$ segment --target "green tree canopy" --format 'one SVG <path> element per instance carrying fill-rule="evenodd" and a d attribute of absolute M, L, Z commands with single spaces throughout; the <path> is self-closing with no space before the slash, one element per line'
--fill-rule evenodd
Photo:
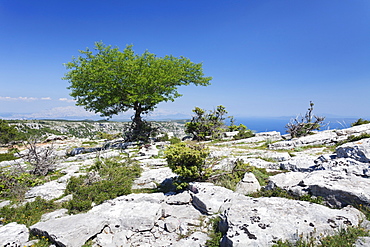
<path fill-rule="evenodd" d="M 107 117 L 133 109 L 135 113 L 133 120 L 133 129 L 138 130 L 142 124 L 142 115 L 154 110 L 157 104 L 164 101 L 174 101 L 174 99 L 181 96 L 176 89 L 180 86 L 192 84 L 197 85 L 206 86 L 210 84 L 211 77 L 205 77 L 202 70 L 202 63 L 192 63 L 188 58 L 182 57 L 177 58 L 170 55 L 159 57 L 147 51 L 140 55 L 134 53 L 132 45 L 128 45 L 122 52 L 117 48 L 105 45 L 101 42 L 95 42 L 95 52 L 88 50 L 79 52 L 83 55 L 74 58 L 71 62 L 64 64 L 68 70 L 63 79 L 67 80 L 72 84 L 67 88 L 72 90 L 71 95 L 77 101 L 77 105 L 83 106 L 87 110 L 99 113 L 103 116 Z"/>

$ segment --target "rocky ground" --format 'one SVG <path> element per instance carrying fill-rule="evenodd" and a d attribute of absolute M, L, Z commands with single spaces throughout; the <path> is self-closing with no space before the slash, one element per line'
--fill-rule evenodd
<path fill-rule="evenodd" d="M 278 240 L 295 241 L 303 237 L 319 238 L 334 234 L 344 227 L 360 225 L 370 230 L 370 224 L 362 213 L 353 206 L 370 207 L 370 138 L 349 142 L 334 148 L 334 144 L 344 140 L 353 135 L 370 134 L 370 123 L 342 130 L 327 130 L 306 137 L 285 140 L 278 132 L 259 133 L 254 137 L 236 141 L 230 140 L 214 143 L 207 143 L 211 150 L 211 158 L 218 161 L 213 168 L 225 171 L 230 171 L 238 158 L 253 166 L 279 173 L 270 177 L 265 189 L 281 188 L 297 196 L 323 197 L 324 205 L 278 197 L 249 197 L 250 193 L 261 190 L 261 186 L 252 173 L 246 173 L 234 191 L 206 182 L 191 183 L 188 189 L 180 193 L 146 193 L 132 194 L 116 198 L 95 206 L 86 213 L 68 215 L 65 208 L 42 216 L 41 221 L 29 227 L 15 223 L 9 223 L 0 227 L 0 246 L 30 246 L 29 232 L 50 238 L 56 246 L 80 247 L 90 240 L 91 246 L 204 246 L 209 236 L 212 218 L 221 217 L 219 228 L 223 235 L 220 246 L 271 246 Z M 83 169 L 93 164 L 97 156 L 103 157 L 130 156 L 139 161 L 144 170 L 140 178 L 136 179 L 133 189 L 154 189 L 176 176 L 167 166 L 162 152 L 168 143 L 156 143 L 139 147 L 132 145 L 125 145 L 118 149 L 110 149 L 96 152 L 82 153 L 67 158 L 66 151 L 74 147 L 83 147 L 84 139 L 63 139 L 52 141 L 59 159 L 57 167 L 64 175 L 58 179 L 30 189 L 25 195 L 26 201 L 32 201 L 38 196 L 48 200 L 69 200 L 70 196 L 63 196 L 68 180 L 73 176 L 78 176 L 85 173 Z M 357 240 L 356 246 L 370 246 L 370 237 L 364 237 Z M 21 162 L 21 160 L 0 162 L 0 166 L 8 166 Z M 3 201 L 0 205 L 4 206 L 9 202 Z"/>

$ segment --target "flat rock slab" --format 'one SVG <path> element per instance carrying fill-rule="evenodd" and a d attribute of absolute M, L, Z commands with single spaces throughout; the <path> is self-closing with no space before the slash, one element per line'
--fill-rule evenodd
<path fill-rule="evenodd" d="M 225 234 L 221 243 L 221 247 L 238 246 L 272 246 L 278 239 L 293 241 L 298 240 L 300 236 L 306 237 L 307 236 L 320 237 L 320 234 L 327 235 L 332 234 L 342 227 L 358 225 L 365 216 L 359 211 L 352 207 L 347 207 L 340 210 L 336 209 L 331 209 L 324 206 L 302 201 L 291 200 L 283 198 L 252 198 L 239 195 L 223 206 L 222 220 L 220 224 L 220 230 Z"/>
<path fill-rule="evenodd" d="M 370 138 L 366 138 L 356 142 L 350 142 L 342 145 L 336 148 L 336 153 L 338 158 L 351 158 L 358 161 L 368 163 L 370 162 Z"/>
<path fill-rule="evenodd" d="M 30 227 L 32 233 L 36 235 L 48 237 L 52 242 L 58 246 L 67 247 L 80 247 L 85 244 L 88 239 L 102 231 L 104 227 L 108 222 L 106 218 L 98 215 L 94 215 L 86 213 L 82 214 L 68 216 L 60 218 L 54 219 L 44 222 L 40 222 Z"/>
<path fill-rule="evenodd" d="M 39 196 L 44 199 L 47 200 L 51 200 L 59 197 L 63 195 L 66 188 L 66 183 L 60 183 L 56 181 L 51 181 L 46 183 L 32 188 L 27 192 L 26 191 L 25 198 L 29 201 L 34 200 L 35 198 Z"/>
<path fill-rule="evenodd" d="M 13 222 L 1 227 L 0 228 L 0 246 L 24 246 L 25 244 L 28 240 L 29 236 L 29 232 L 28 228 L 24 225 Z"/>

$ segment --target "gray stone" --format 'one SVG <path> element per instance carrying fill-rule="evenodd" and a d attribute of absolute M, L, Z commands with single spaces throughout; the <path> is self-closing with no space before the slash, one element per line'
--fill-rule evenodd
<path fill-rule="evenodd" d="M 370 246 L 370 237 L 360 237 L 360 239 L 359 237 L 355 243 L 355 247 L 366 247 Z"/>
<path fill-rule="evenodd" d="M 39 221 L 43 222 L 53 219 L 60 218 L 68 215 L 68 210 L 63 208 L 64 209 L 60 209 L 49 213 L 44 214 L 41 216 L 41 220 Z"/>
<path fill-rule="evenodd" d="M 25 244 L 28 240 L 29 236 L 29 232 L 28 228 L 24 225 L 16 223 L 17 222 L 13 222 L 6 225 L 0 227 L 0 246 L 15 246 L 13 247 L 20 246 L 24 246 Z"/>
<path fill-rule="evenodd" d="M 280 167 L 280 169 L 285 170 L 298 172 L 303 172 L 310 171 L 314 170 L 316 157 L 312 156 L 303 155 L 301 156 L 292 157 L 290 160 L 281 162 L 279 163 Z"/>
<path fill-rule="evenodd" d="M 53 219 L 45 222 L 39 222 L 29 228 L 33 234 L 47 237 L 54 243 L 58 246 L 78 247 L 82 246 L 85 242 L 93 236 L 101 232 L 104 226 L 108 224 L 108 220 L 104 217 L 87 213 L 82 214 L 74 215 Z"/>
<path fill-rule="evenodd" d="M 306 237 L 308 236 L 319 237 L 319 234 L 328 235 L 334 234 L 338 229 L 346 227 L 350 225 L 355 226 L 359 224 L 364 215 L 359 211 L 350 206 L 340 210 L 328 208 L 324 206 L 303 201 L 299 201 L 282 198 L 250 198 L 241 195 L 232 199 L 223 206 L 222 220 L 219 227 L 224 234 L 220 247 L 229 246 L 272 246 L 273 242 L 280 239 L 285 240 L 294 241 L 298 240 L 300 236 Z"/>
<path fill-rule="evenodd" d="M 235 193 L 232 191 L 222 187 L 216 186 L 211 183 L 191 183 L 189 186 L 190 191 L 193 198 L 192 202 L 195 208 L 196 208 L 203 213 L 211 215 L 212 214 L 219 213 L 222 205 L 227 201 L 234 197 Z"/>
<path fill-rule="evenodd" d="M 237 183 L 235 191 L 238 193 L 246 195 L 260 190 L 261 188 L 261 187 L 258 181 L 253 173 L 251 173 L 247 172 L 241 181 Z"/>
<path fill-rule="evenodd" d="M 358 161 L 368 163 L 370 162 L 370 138 L 366 138 L 368 139 L 363 139 L 359 141 L 355 142 L 350 142 L 342 145 L 336 148 L 336 153 L 338 158 L 351 158 Z"/>
<path fill-rule="evenodd" d="M 62 196 L 66 187 L 66 183 L 59 183 L 56 181 L 51 181 L 46 183 L 32 188 L 28 191 L 26 192 L 25 197 L 26 201 L 31 201 L 35 199 L 35 198 L 39 196 L 42 198 L 46 200 L 51 200 L 59 197 Z"/>
<path fill-rule="evenodd" d="M 176 177 L 177 175 L 173 173 L 171 169 L 167 167 L 162 167 L 158 168 L 152 169 L 147 169 L 143 171 L 140 177 L 136 179 L 135 180 L 133 184 L 133 189 L 150 188 L 157 188 L 162 182 L 168 178 Z"/>
<path fill-rule="evenodd" d="M 188 204 L 190 203 L 192 199 L 191 196 L 188 191 L 184 191 L 184 192 L 173 195 L 168 196 L 166 202 L 167 204 L 174 205 L 181 205 Z"/>

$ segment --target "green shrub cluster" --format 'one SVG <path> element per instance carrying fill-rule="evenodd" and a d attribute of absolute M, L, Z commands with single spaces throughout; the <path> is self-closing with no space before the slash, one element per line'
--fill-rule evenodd
<path fill-rule="evenodd" d="M 40 221 L 42 215 L 45 213 L 54 211 L 58 207 L 53 202 L 45 200 L 38 196 L 33 202 L 27 202 L 25 205 L 16 207 L 11 206 L 11 205 L 0 208 L 0 214 L 3 219 L 3 223 L 6 224 L 12 222 L 16 222 L 20 224 L 24 224 L 28 226 L 32 225 Z"/>
<path fill-rule="evenodd" d="M 66 207 L 69 211 L 69 213 L 74 213 L 83 212 L 91 209 L 93 203 L 100 204 L 106 200 L 115 198 L 122 195 L 130 194 L 133 181 L 140 175 L 141 169 L 137 162 L 129 160 L 123 162 L 117 159 L 108 159 L 97 161 L 93 167 L 91 167 L 89 175 L 77 177 L 72 177 L 69 182 L 66 189 L 66 194 L 73 194 L 73 199 L 65 204 Z"/>
<path fill-rule="evenodd" d="M 370 138 L 370 134 L 364 133 L 362 134 L 357 136 L 353 135 L 349 136 L 346 140 L 341 141 L 335 144 L 337 145 L 334 146 L 339 146 L 349 142 L 354 142 L 358 141 L 362 139 Z"/>
<path fill-rule="evenodd" d="M 361 118 L 359 118 L 356 122 L 352 123 L 351 124 L 352 127 L 356 126 L 370 123 L 370 121 L 369 120 L 365 120 Z"/>
<path fill-rule="evenodd" d="M 260 184 L 262 186 L 266 185 L 267 183 L 268 177 L 272 175 L 275 175 L 277 173 L 273 173 L 267 172 L 265 168 L 259 168 L 252 166 L 251 167 L 248 163 L 244 163 L 244 161 L 239 159 L 235 161 L 235 163 L 234 167 L 232 171 L 227 173 L 223 173 L 219 175 L 215 175 L 212 181 L 217 185 L 227 188 L 231 190 L 235 190 L 237 183 L 241 181 L 246 173 L 249 172 L 253 173 Z"/>
<path fill-rule="evenodd" d="M 22 133 L 18 131 L 16 127 L 8 124 L 5 120 L 0 119 L 0 144 L 10 144 L 13 142 L 15 142 L 21 140 L 23 137 Z"/>
<path fill-rule="evenodd" d="M 0 172 L 0 198 L 5 199 L 21 200 L 29 187 L 33 187 L 38 185 L 44 183 L 43 179 L 36 176 L 27 172 L 17 171 L 13 171 L 2 169 Z"/>
<path fill-rule="evenodd" d="M 177 184 L 178 189 L 184 188 L 188 182 L 193 181 L 201 181 L 206 179 L 210 174 L 211 169 L 208 166 L 206 160 L 209 155 L 209 150 L 204 145 L 196 144 L 187 144 L 182 142 L 177 144 L 171 145 L 165 151 L 165 157 L 169 166 L 173 172 L 179 175 L 178 179 Z"/>
<path fill-rule="evenodd" d="M 190 134 L 193 135 L 193 139 L 199 141 L 205 140 L 210 138 L 213 139 L 219 139 L 222 137 L 222 133 L 229 131 L 240 131 L 239 135 L 235 138 L 245 138 L 253 136 L 253 133 L 249 130 L 245 126 L 241 124 L 237 127 L 234 123 L 234 118 L 230 115 L 231 123 L 229 127 L 225 122 L 227 112 L 224 106 L 220 105 L 213 111 L 207 112 L 201 108 L 197 107 L 193 110 L 196 116 L 193 116 L 191 121 L 185 124 L 185 131 Z"/>

